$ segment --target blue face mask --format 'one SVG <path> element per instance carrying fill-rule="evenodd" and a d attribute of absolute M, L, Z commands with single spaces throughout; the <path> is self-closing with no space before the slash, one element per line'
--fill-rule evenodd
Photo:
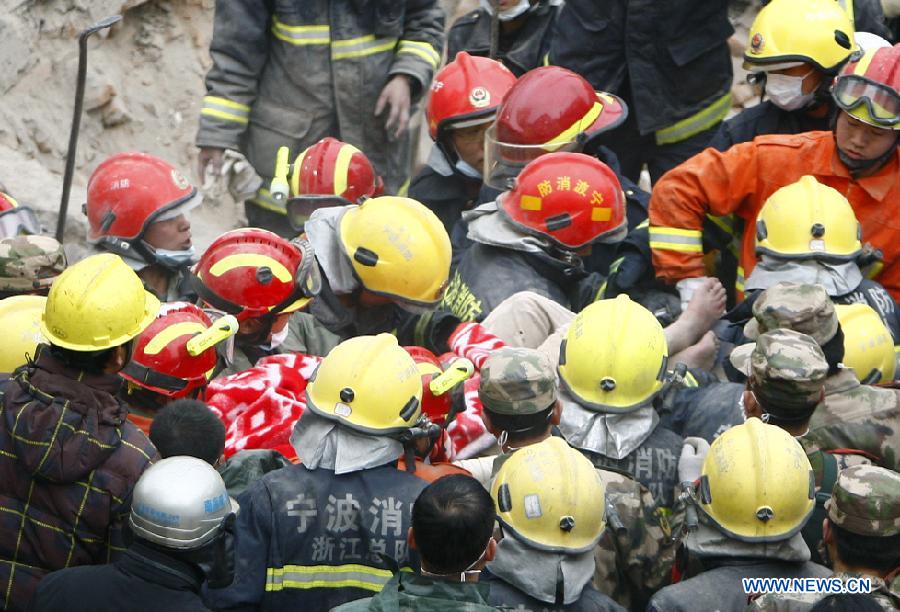
<path fill-rule="evenodd" d="M 481 180 L 483 177 L 482 173 L 477 169 L 460 158 L 455 162 L 455 169 L 465 176 L 475 179 Z"/>
<path fill-rule="evenodd" d="M 176 269 L 190 265 L 196 261 L 195 256 L 195 247 L 191 246 L 189 249 L 177 251 L 172 250 L 160 249 L 155 250 L 156 263 L 171 269 Z"/>

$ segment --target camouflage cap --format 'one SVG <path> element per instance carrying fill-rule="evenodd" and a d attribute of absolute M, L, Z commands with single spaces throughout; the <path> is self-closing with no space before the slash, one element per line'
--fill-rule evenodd
<path fill-rule="evenodd" d="M 754 318 L 745 325 L 744 334 L 751 339 L 755 339 L 762 333 L 780 328 L 790 329 L 810 336 L 821 346 L 834 336 L 838 328 L 838 321 L 833 304 L 822 286 L 816 285 L 781 282 L 765 290 L 754 303 L 752 310 Z"/>
<path fill-rule="evenodd" d="M 0 240 L 0 291 L 18 293 L 25 293 L 49 288 L 50 284 L 67 266 L 66 257 L 62 246 L 54 238 L 40 235 L 24 235 Z"/>
<path fill-rule="evenodd" d="M 480 371 L 481 377 L 479 389 L 479 396 L 485 408 L 497 414 L 518 415 L 534 414 L 549 408 L 557 399 L 558 395 L 555 369 L 547 356 L 537 350 L 517 347 L 504 347 L 492 353 L 485 361 Z"/>
<path fill-rule="evenodd" d="M 828 371 L 828 365 L 820 346 L 809 336 L 789 329 L 777 329 L 760 335 L 750 357 L 747 371 L 750 387 L 765 411 L 780 419 L 788 420 L 792 418 L 805 419 L 809 415 L 799 413 L 808 411 L 809 405 L 821 402 L 824 384 Z"/>
<path fill-rule="evenodd" d="M 855 534 L 867 536 L 888 537 L 900 533 L 900 474 L 884 468 L 871 465 L 858 465 L 843 469 L 839 474 L 830 499 L 826 501 L 825 506 L 829 520 L 833 523 Z"/>

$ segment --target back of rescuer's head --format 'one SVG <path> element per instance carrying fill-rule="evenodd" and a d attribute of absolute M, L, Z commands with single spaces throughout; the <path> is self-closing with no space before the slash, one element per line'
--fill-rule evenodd
<path fill-rule="evenodd" d="M 40 326 L 43 335 L 49 343 L 54 356 L 70 367 L 92 373 L 117 372 L 128 362 L 132 340 L 155 319 L 160 306 L 159 300 L 145 289 L 140 279 L 118 255 L 101 254 L 89 257 L 64 270 L 53 284 L 48 295 Z"/>
<path fill-rule="evenodd" d="M 514 445 L 523 440 L 536 438 L 549 433 L 558 399 L 558 389 L 554 368 L 548 357 L 535 349 L 507 346 L 491 353 L 485 361 L 480 372 L 479 395 L 489 429 L 495 435 Z"/>
<path fill-rule="evenodd" d="M 469 476 L 458 474 L 440 478 L 422 490 L 413 505 L 411 519 L 411 542 L 421 555 L 423 568 L 434 574 L 456 574 L 464 572 L 475 566 L 486 556 L 492 541 L 495 517 L 493 499 L 477 480 Z"/>
<path fill-rule="evenodd" d="M 157 414 L 150 426 L 149 438 L 163 458 L 174 456 L 190 456 L 195 457 L 215 466 L 224 452 L 226 431 L 223 423 L 209 408 L 204 402 L 193 399 L 179 399 L 170 403 Z"/>

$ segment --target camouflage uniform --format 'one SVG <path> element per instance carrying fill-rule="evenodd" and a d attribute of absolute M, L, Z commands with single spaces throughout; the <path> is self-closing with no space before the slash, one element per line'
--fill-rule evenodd
<path fill-rule="evenodd" d="M 842 471 L 836 483 L 830 500 L 826 502 L 827 518 L 833 524 L 841 527 L 848 532 L 864 536 L 889 537 L 900 533 L 900 474 L 874 466 L 858 466 Z M 767 594 L 753 602 L 751 609 L 773 611 L 795 611 L 808 610 L 827 594 Z M 843 579 L 863 577 L 870 578 L 873 598 L 886 610 L 900 610 L 900 591 L 896 582 L 890 587 L 880 577 L 855 573 L 835 573 L 834 577 Z"/>
<path fill-rule="evenodd" d="M 885 467 L 900 471 L 900 400 L 900 390 L 886 389 L 860 384 L 851 369 L 842 369 L 826 378 L 825 397 L 810 420 L 809 431 L 801 440 L 821 482 L 820 462 L 813 455 L 819 451 L 831 451 L 835 449 L 854 449 L 863 451 Z M 838 321 L 832 302 L 820 286 L 780 283 L 763 292 L 753 307 L 754 318 L 745 327 L 745 334 L 750 338 L 755 338 L 762 332 L 777 328 L 786 328 L 808 334 L 822 346 L 833 338 L 838 328 Z M 870 462 L 862 455 L 841 453 L 835 455 L 842 466 Z M 740 347 L 732 353 L 732 363 L 741 370 L 740 363 L 752 349 Z"/>
<path fill-rule="evenodd" d="M 683 518 L 683 507 L 679 505 L 678 513 L 667 513 L 658 507 L 648 489 L 625 474 L 603 469 L 597 469 L 606 490 L 607 512 L 607 527 L 595 551 L 596 568 L 592 586 L 627 608 L 641 609 L 651 594 L 669 583 L 677 545 L 671 534 L 678 532 Z M 485 408 L 495 414 L 524 415 L 535 414 L 553 405 L 559 397 L 555 369 L 548 358 L 536 349 L 505 347 L 490 355 L 481 369 L 479 396 Z M 496 473 L 509 454 L 487 459 L 492 461 L 492 474 Z"/>
<path fill-rule="evenodd" d="M 29 293 L 46 293 L 53 281 L 67 266 L 66 257 L 62 247 L 56 240 L 47 236 L 31 235 L 0 239 L 0 299 L 13 295 Z"/>

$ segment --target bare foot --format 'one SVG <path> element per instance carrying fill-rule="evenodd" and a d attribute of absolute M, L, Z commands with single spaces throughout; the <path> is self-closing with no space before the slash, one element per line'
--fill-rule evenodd
<path fill-rule="evenodd" d="M 714 368 L 715 360 L 719 347 L 719 341 L 713 332 L 709 331 L 702 336 L 698 342 L 674 355 L 671 357 L 670 361 L 676 363 L 683 363 L 690 368 L 697 368 L 710 371 Z"/>
<path fill-rule="evenodd" d="M 673 324 L 664 329 L 671 354 L 678 353 L 699 342 L 704 335 L 711 330 L 724 311 L 726 302 L 726 292 L 720 281 L 715 278 L 707 278 L 703 284 L 696 288 L 685 311 Z"/>
<path fill-rule="evenodd" d="M 724 312 L 727 298 L 725 289 L 717 278 L 707 278 L 704 284 L 697 288 L 691 298 L 687 308 L 678 321 L 683 320 L 687 330 L 692 334 L 691 344 L 698 342 L 705 333 L 712 329 L 716 322 Z"/>

